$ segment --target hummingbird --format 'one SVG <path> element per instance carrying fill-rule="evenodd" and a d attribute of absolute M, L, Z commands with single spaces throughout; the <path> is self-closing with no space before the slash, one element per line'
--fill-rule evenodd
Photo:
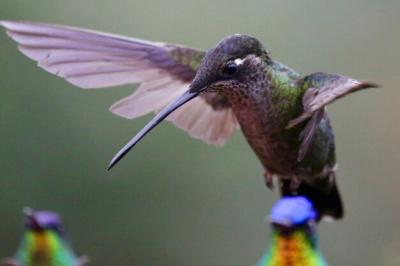
<path fill-rule="evenodd" d="M 336 183 L 336 163 L 334 135 L 326 109 L 328 104 L 352 92 L 377 86 L 373 83 L 359 81 L 345 76 L 318 72 L 304 75 L 273 59 L 270 53 L 257 38 L 242 34 L 236 34 L 225 37 L 212 49 L 205 51 L 184 46 L 143 40 L 72 27 L 41 23 L 18 21 L 0 21 L 9 36 L 19 44 L 18 48 L 26 56 L 38 62 L 38 66 L 84 89 L 100 88 L 140 82 L 139 88 L 132 94 L 114 103 L 109 109 L 115 114 L 131 119 L 153 112 L 157 115 L 115 155 L 108 167 L 108 171 L 122 158 L 150 131 L 165 119 L 170 121 L 193 137 L 221 147 L 239 127 L 263 166 L 265 183 L 271 189 L 274 185 L 274 179 L 278 177 L 281 195 L 304 195 L 313 201 L 320 217 L 327 216 L 338 218 L 343 217 L 343 205 Z"/>
<path fill-rule="evenodd" d="M 25 230 L 19 247 L 14 257 L 5 259 L 1 265 L 4 266 L 83 266 L 88 262 L 88 258 L 84 256 L 77 257 L 70 246 L 65 234 L 65 232 L 61 218 L 57 213 L 49 211 L 39 210 L 34 210 L 30 208 L 24 208 L 24 217 Z"/>
<path fill-rule="evenodd" d="M 319 248 L 317 234 L 317 212 L 314 208 L 312 202 L 302 196 L 294 196 L 292 197 L 284 197 L 277 201 L 273 206 L 270 213 L 269 220 L 271 228 L 271 233 L 269 246 L 265 254 L 256 266 L 328 266 Z"/>

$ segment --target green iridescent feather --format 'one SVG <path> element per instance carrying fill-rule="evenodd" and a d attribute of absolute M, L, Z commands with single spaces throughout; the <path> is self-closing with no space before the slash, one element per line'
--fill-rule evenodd
<path fill-rule="evenodd" d="M 73 266 L 77 265 L 77 258 L 70 247 L 63 238 L 50 230 L 46 230 L 39 233 L 30 231 L 26 232 L 23 237 L 21 244 L 15 256 L 16 261 L 22 266 Z"/>
<path fill-rule="evenodd" d="M 270 247 L 268 249 L 265 255 L 256 266 L 328 266 L 317 246 L 316 237 L 308 235 L 305 231 L 299 230 L 292 232 L 290 236 L 280 234 L 278 231 L 274 230 L 272 234 Z"/>

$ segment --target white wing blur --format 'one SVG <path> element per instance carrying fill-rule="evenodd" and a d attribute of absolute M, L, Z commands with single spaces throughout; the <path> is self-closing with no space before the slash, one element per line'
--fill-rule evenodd
<path fill-rule="evenodd" d="M 141 83 L 140 87 L 131 95 L 118 101 L 111 106 L 110 110 L 117 115 L 130 119 L 152 112 L 156 112 L 178 97 L 188 86 L 196 73 L 197 67 L 204 55 L 202 51 L 181 46 L 147 41 L 78 28 L 40 23 L 12 21 L 0 21 L 0 25 L 6 28 L 8 35 L 19 44 L 18 48 L 26 56 L 38 62 L 38 66 L 53 74 L 63 78 L 74 85 L 85 89 L 110 87 L 126 84 Z M 186 131 L 192 136 L 211 144 L 220 145 L 224 144 L 238 126 L 237 122 L 230 108 L 215 110 L 202 98 L 200 97 L 188 103 L 167 119 Z"/>

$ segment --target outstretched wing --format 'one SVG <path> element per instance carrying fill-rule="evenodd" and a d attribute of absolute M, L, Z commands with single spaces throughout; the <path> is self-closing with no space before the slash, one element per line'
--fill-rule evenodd
<path fill-rule="evenodd" d="M 303 130 L 300 135 L 300 139 L 302 142 L 299 152 L 298 160 L 301 161 L 304 157 L 308 149 L 317 126 L 324 116 L 325 106 L 334 101 L 348 94 L 359 90 L 378 86 L 374 84 L 366 82 L 361 82 L 344 76 L 322 73 L 314 73 L 304 78 L 304 86 L 307 88 L 303 96 L 303 100 L 302 100 L 304 112 L 298 117 L 288 122 L 287 128 L 291 128 L 310 118 L 310 119 Z"/>
<path fill-rule="evenodd" d="M 141 116 L 150 112 L 156 112 L 178 97 L 187 87 L 195 75 L 199 64 L 204 56 L 204 51 L 194 49 L 176 45 L 147 41 L 88 30 L 64 26 L 28 22 L 8 21 L 0 21 L 0 25 L 6 28 L 8 35 L 19 44 L 19 50 L 28 57 L 38 62 L 38 66 L 53 74 L 61 77 L 79 87 L 87 89 L 108 87 L 134 83 L 141 83 L 140 87 L 131 95 L 113 104 L 110 109 L 115 114 L 131 119 Z M 185 105 L 185 112 L 181 112 L 168 119 L 194 137 L 201 139 L 208 143 L 219 145 L 224 144 L 238 126 L 237 122 L 228 104 L 225 108 L 215 109 L 204 97 Z"/>
<path fill-rule="evenodd" d="M 322 73 L 314 73 L 304 78 L 305 84 L 307 87 L 303 97 L 303 104 L 304 112 L 298 117 L 289 122 L 287 128 L 291 128 L 309 118 L 317 111 L 321 109 L 330 103 L 348 94 L 362 89 L 379 87 L 375 84 L 367 82 L 362 82 L 344 76 Z"/>

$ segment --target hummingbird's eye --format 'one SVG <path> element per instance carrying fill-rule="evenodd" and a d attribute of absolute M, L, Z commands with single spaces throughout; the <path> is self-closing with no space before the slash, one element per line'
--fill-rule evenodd
<path fill-rule="evenodd" d="M 223 70 L 223 74 L 229 76 L 231 76 L 237 72 L 238 66 L 235 62 L 231 61 L 232 62 L 228 62 L 225 66 Z"/>

